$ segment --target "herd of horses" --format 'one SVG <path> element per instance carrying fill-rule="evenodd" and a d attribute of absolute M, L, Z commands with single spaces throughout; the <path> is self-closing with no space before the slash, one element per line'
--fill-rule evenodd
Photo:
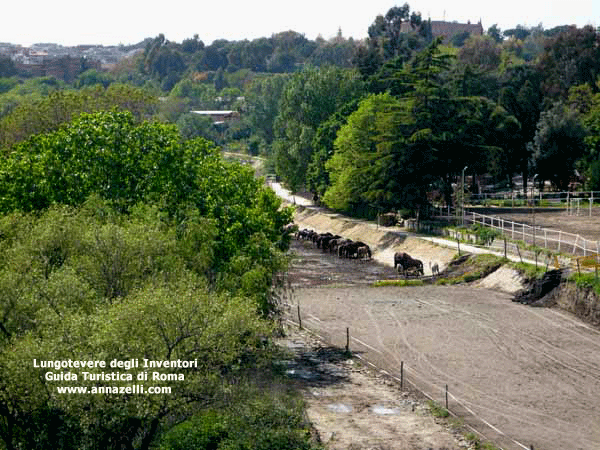
<path fill-rule="evenodd" d="M 328 232 L 324 233 L 319 233 L 310 229 L 303 229 L 296 232 L 296 238 L 300 240 L 309 240 L 324 252 L 336 253 L 341 258 L 346 258 L 364 261 L 370 260 L 373 255 L 369 246 L 363 242 L 344 238 L 342 236 Z"/>
<path fill-rule="evenodd" d="M 296 239 L 301 240 L 312 241 L 315 246 L 325 252 L 337 254 L 339 258 L 343 258 L 356 259 L 362 261 L 367 261 L 371 259 L 372 255 L 370 247 L 363 242 L 351 240 L 330 232 L 320 233 L 310 229 L 303 229 L 297 231 L 295 235 Z M 423 262 L 410 256 L 407 252 L 396 252 L 394 255 L 394 268 L 407 279 L 410 276 L 424 276 Z M 430 268 L 433 276 L 439 275 L 439 267 L 437 263 L 430 263 Z"/>

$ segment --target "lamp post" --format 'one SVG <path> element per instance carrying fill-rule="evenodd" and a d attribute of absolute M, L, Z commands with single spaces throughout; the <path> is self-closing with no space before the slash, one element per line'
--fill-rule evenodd
<path fill-rule="evenodd" d="M 463 227 L 465 223 L 465 212 L 464 208 L 465 200 L 465 191 L 464 187 L 465 181 L 465 172 L 468 167 L 469 166 L 465 166 L 462 171 L 462 175 L 461 194 L 461 207 L 462 223 Z"/>
<path fill-rule="evenodd" d="M 531 193 L 532 203 L 532 213 L 533 233 L 533 245 L 535 248 L 535 233 L 536 235 L 535 226 L 535 190 L 534 192 L 535 184 L 535 180 L 538 175 L 539 174 L 535 174 L 532 181 L 532 189 Z"/>

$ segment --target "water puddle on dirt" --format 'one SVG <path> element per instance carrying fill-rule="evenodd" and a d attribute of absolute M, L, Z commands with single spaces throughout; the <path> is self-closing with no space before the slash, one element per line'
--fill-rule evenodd
<path fill-rule="evenodd" d="M 341 413 L 351 413 L 353 409 L 351 405 L 349 405 L 341 403 L 335 403 L 337 404 L 331 404 L 327 405 L 328 409 L 334 412 Z"/>
<path fill-rule="evenodd" d="M 286 371 L 287 375 L 294 378 L 298 378 L 306 380 L 314 380 L 318 378 L 318 375 L 308 370 L 302 369 L 291 369 Z"/>
<path fill-rule="evenodd" d="M 397 415 L 401 414 L 401 410 L 398 408 L 392 408 L 381 405 L 377 405 L 373 407 L 372 406 L 371 411 L 374 413 L 380 415 Z"/>

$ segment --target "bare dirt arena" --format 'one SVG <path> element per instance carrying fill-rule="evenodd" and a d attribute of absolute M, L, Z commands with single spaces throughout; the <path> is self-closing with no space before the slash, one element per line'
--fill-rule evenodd
<path fill-rule="evenodd" d="M 449 409 L 499 447 L 509 449 L 564 450 L 569 449 L 598 450 L 600 446 L 600 331 L 557 309 L 533 308 L 511 302 L 511 295 L 497 289 L 467 286 L 370 287 L 374 279 L 395 277 L 393 269 L 376 261 L 364 263 L 339 259 L 315 249 L 307 242 L 295 242 L 293 247 L 296 257 L 289 275 L 293 288 L 288 313 L 294 318 L 299 304 L 303 325 L 336 347 L 344 349 L 349 328 L 351 351 L 388 373 L 391 379 L 399 380 L 401 363 L 403 364 L 405 385 L 414 386 L 441 405 L 445 403 L 445 388 L 447 384 Z M 389 425 L 366 421 L 368 408 L 354 416 L 347 404 L 337 402 L 332 410 L 355 436 L 360 435 L 361 426 L 366 436 L 377 436 L 378 429 L 389 436 Z M 339 448 L 460 449 L 459 441 L 424 441 L 420 444 L 401 444 L 410 427 L 396 427 L 398 446 L 388 439 L 380 445 L 333 446 Z M 385 407 L 401 407 L 404 396 L 397 390 L 397 397 L 389 396 Z M 439 256 L 430 254 L 444 264 L 448 257 L 443 249 Z M 409 419 L 399 416 L 390 416 L 396 425 Z"/>

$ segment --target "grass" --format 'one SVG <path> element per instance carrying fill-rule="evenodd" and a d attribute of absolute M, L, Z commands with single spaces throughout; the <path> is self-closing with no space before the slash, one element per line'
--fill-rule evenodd
<path fill-rule="evenodd" d="M 450 414 L 448 410 L 442 407 L 434 401 L 433 400 L 429 400 L 428 399 L 427 404 L 431 413 L 434 417 L 441 418 L 447 418 L 451 415 Z"/>
<path fill-rule="evenodd" d="M 477 450 L 498 450 L 500 449 L 491 443 L 487 442 L 481 443 L 480 439 L 474 432 L 469 432 L 464 435 L 465 439 L 470 445 L 472 449 Z"/>
<path fill-rule="evenodd" d="M 453 267 L 449 267 L 451 274 L 454 270 L 457 275 L 444 278 L 440 278 L 435 281 L 435 284 L 440 285 L 450 285 L 471 282 L 483 278 L 495 270 L 501 265 L 505 263 L 507 259 L 491 254 L 479 254 L 470 257 L 460 264 L 458 264 Z"/>
<path fill-rule="evenodd" d="M 537 269 L 534 264 L 527 263 L 521 262 L 508 262 L 508 266 L 518 271 L 522 274 L 528 279 L 541 279 L 546 271 L 546 267 L 545 264 L 538 264 Z"/>
<path fill-rule="evenodd" d="M 374 287 L 393 286 L 421 286 L 424 284 L 422 280 L 408 280 L 403 279 L 399 280 L 382 280 L 374 282 L 372 286 Z"/>
<path fill-rule="evenodd" d="M 574 273 L 569 277 L 569 281 L 575 282 L 577 287 L 583 289 L 592 289 L 596 295 L 600 296 L 600 278 L 597 278 L 595 273 L 584 273 L 580 274 L 578 273 Z"/>

